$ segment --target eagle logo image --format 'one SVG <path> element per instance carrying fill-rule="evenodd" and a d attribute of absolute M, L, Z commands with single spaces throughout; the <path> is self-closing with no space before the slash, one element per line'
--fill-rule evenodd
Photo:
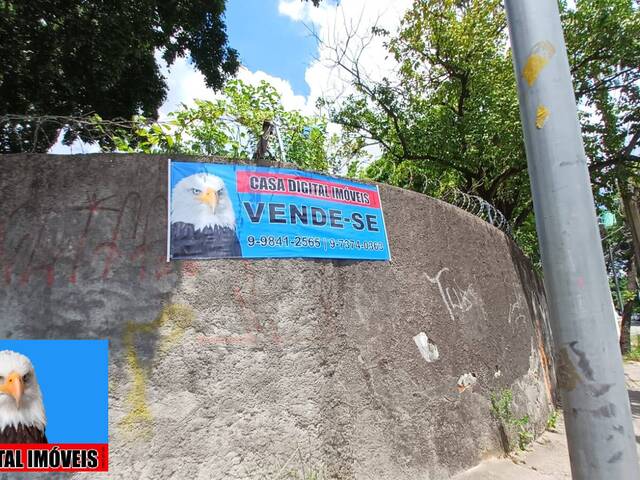
<path fill-rule="evenodd" d="M 219 258 L 238 257 L 242 256 L 240 245 L 236 232 L 236 220 L 234 210 L 225 185 L 222 179 L 210 173 L 196 173 L 188 176 L 180 180 L 173 189 L 172 195 L 171 218 L 171 255 L 173 259 L 190 258 Z"/>
<path fill-rule="evenodd" d="M 45 433 L 46 418 L 42 396 L 32 363 L 29 358 L 19 353 L 9 350 L 2 350 L 0 354 L 0 443 L 48 443 Z"/>

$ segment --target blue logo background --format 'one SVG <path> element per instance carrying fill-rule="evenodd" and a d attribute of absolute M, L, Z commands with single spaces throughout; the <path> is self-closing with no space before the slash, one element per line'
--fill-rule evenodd
<path fill-rule="evenodd" d="M 0 340 L 0 350 L 12 350 L 28 357 L 33 364 L 43 398 L 47 420 L 47 424 L 45 432 L 49 443 L 108 443 L 108 340 Z"/>

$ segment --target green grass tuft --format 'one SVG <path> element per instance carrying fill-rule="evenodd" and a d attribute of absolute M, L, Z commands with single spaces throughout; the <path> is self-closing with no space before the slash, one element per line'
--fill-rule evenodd
<path fill-rule="evenodd" d="M 559 417 L 559 413 L 556 409 L 552 410 L 547 421 L 546 429 L 551 431 L 555 431 L 557 427 L 558 417 Z"/>
<path fill-rule="evenodd" d="M 624 355 L 624 361 L 633 361 L 640 362 L 640 336 L 636 336 L 632 337 L 631 344 L 631 348 L 629 352 Z"/>

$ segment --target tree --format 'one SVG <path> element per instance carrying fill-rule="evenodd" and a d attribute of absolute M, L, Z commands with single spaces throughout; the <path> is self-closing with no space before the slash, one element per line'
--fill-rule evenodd
<path fill-rule="evenodd" d="M 516 240 L 529 256 L 537 257 L 537 244 L 515 81 L 502 2 L 495 0 L 427 0 L 415 3 L 406 14 L 397 35 L 374 27 L 372 34 L 383 36 L 398 65 L 398 78 L 370 81 L 359 64 L 360 52 L 349 51 L 355 41 L 351 37 L 345 44 L 333 46 L 336 66 L 349 73 L 356 92 L 343 103 L 325 102 L 332 106 L 330 118 L 343 126 L 345 136 L 360 136 L 379 143 L 383 155 L 363 172 L 366 176 L 441 198 L 448 189 L 457 189 L 483 198 L 501 210 L 514 227 Z M 575 8 L 561 7 L 572 69 L 577 87 L 576 96 L 581 111 L 586 145 L 599 203 L 610 204 L 616 196 L 613 179 L 633 183 L 637 177 L 638 157 L 634 152 L 638 139 L 638 76 L 640 71 L 638 6 L 633 0 L 580 0 Z"/>
<path fill-rule="evenodd" d="M 372 82 L 366 78 L 358 62 L 359 52 L 350 54 L 347 45 L 335 47 L 335 63 L 350 74 L 357 93 L 332 109 L 330 118 L 343 126 L 345 136 L 363 136 L 380 144 L 383 155 L 364 171 L 367 177 L 441 197 L 451 188 L 484 198 L 501 211 L 517 229 L 529 221 L 532 210 L 513 68 L 509 52 L 504 9 L 499 0 L 442 1 L 429 0 L 415 3 L 405 16 L 397 36 L 376 27 L 372 34 L 387 37 L 389 52 L 398 61 L 398 78 Z"/>
<path fill-rule="evenodd" d="M 563 5 L 562 15 L 576 92 L 582 113 L 581 120 L 596 202 L 622 214 L 624 224 L 620 233 L 624 235 L 624 243 L 629 243 L 632 247 L 611 267 L 627 273 L 623 283 L 624 309 L 623 307 L 620 346 L 624 354 L 630 349 L 630 317 L 638 307 L 636 278 L 640 261 L 640 157 L 638 153 L 640 134 L 640 13 L 637 2 L 630 0 L 582 0 L 574 10 Z"/>
<path fill-rule="evenodd" d="M 640 141 L 640 12 L 637 4 L 630 0 L 582 0 L 576 9 L 563 8 L 563 21 L 565 25 L 567 45 L 576 86 L 576 96 L 582 107 L 582 125 L 597 201 L 604 204 L 622 199 L 626 221 L 634 238 L 636 265 L 640 265 L 640 184 L 638 177 L 640 170 L 640 157 L 637 151 Z"/>
<path fill-rule="evenodd" d="M 305 169 L 336 172 L 346 166 L 342 163 L 346 149 L 337 143 L 337 137 L 327 134 L 327 118 L 304 115 L 297 111 L 288 111 L 283 107 L 280 96 L 273 86 L 264 81 L 255 86 L 236 80 L 230 80 L 226 85 L 220 98 L 214 101 L 195 100 L 196 106 L 190 109 L 183 105 L 180 109 L 169 114 L 169 121 L 148 123 L 145 118 L 138 118 L 138 123 L 129 131 L 121 129 L 111 138 L 114 146 L 120 151 L 157 152 L 199 155 L 217 155 L 244 159 L 252 157 L 266 121 L 274 122 L 277 127 L 277 133 L 269 138 L 268 158 L 282 160 L 278 135 L 282 141 L 287 160 Z"/>
<path fill-rule="evenodd" d="M 119 2 L 89 2 L 82 0 L 0 0 L 0 113 L 35 115 L 60 115 L 81 117 L 94 113 L 109 119 L 122 118 L 129 119 L 138 113 L 153 118 L 165 98 L 167 88 L 158 66 L 160 56 L 170 65 L 180 56 L 189 54 L 195 66 L 204 74 L 208 87 L 219 89 L 228 76 L 236 72 L 239 64 L 236 51 L 227 46 L 227 37 L 223 20 L 225 0 L 162 1 L 158 0 L 126 0 Z M 41 125 L 28 121 L 5 121 L 0 123 L 0 152 L 47 151 L 56 139 L 61 126 L 55 124 Z M 64 140 L 69 143 L 79 136 L 85 140 L 93 138 L 92 132 L 70 123 Z"/>

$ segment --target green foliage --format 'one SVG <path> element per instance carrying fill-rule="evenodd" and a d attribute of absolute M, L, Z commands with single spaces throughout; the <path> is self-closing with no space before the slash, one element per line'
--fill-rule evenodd
<path fill-rule="evenodd" d="M 547 420 L 546 429 L 551 431 L 555 431 L 557 427 L 557 424 L 559 416 L 559 412 L 555 409 L 553 409 L 549 415 L 548 419 Z"/>
<path fill-rule="evenodd" d="M 335 171 L 341 168 L 341 160 L 346 153 L 339 150 L 344 145 L 338 145 L 335 136 L 330 136 L 327 131 L 327 120 L 322 117 L 306 116 L 297 111 L 288 111 L 282 105 L 280 96 L 272 85 L 264 81 L 255 86 L 236 80 L 231 80 L 226 85 L 220 98 L 213 101 L 196 100 L 194 108 L 184 107 L 169 114 L 169 122 L 150 124 L 140 117 L 139 122 L 132 132 L 121 131 L 111 140 L 119 151 L 154 153 L 160 152 L 199 155 L 217 155 L 238 158 L 252 158 L 257 141 L 263 132 L 263 121 L 268 120 L 276 123 L 283 142 L 287 161 L 292 162 L 305 169 L 320 171 Z M 271 135 L 268 148 L 274 159 L 281 159 L 277 135 Z"/>
<path fill-rule="evenodd" d="M 497 394 L 493 392 L 491 393 L 490 398 L 493 417 L 508 424 L 512 421 L 513 417 L 511 409 L 511 405 L 513 400 L 513 395 L 511 389 L 503 389 Z"/>
<path fill-rule="evenodd" d="M 632 344 L 631 348 L 629 352 L 625 353 L 624 358 L 625 361 L 633 361 L 640 362 L 640 336 L 635 336 L 633 340 L 632 339 Z"/>
<path fill-rule="evenodd" d="M 592 161 L 591 170 L 596 173 L 593 180 L 606 183 L 607 174 L 616 173 L 616 169 L 604 168 L 616 165 L 637 168 L 638 159 L 626 156 L 627 147 L 635 148 L 638 139 L 632 137 L 637 134 L 640 120 L 639 102 L 640 98 L 640 15 L 637 3 L 632 0 L 582 0 L 576 9 L 562 8 L 562 16 L 572 72 L 575 80 L 576 96 L 583 107 L 581 120 L 588 157 Z"/>
<path fill-rule="evenodd" d="M 323 471 L 319 470 L 309 469 L 311 470 L 301 472 L 297 470 L 293 470 L 282 476 L 281 478 L 289 480 L 323 480 L 327 477 Z"/>
<path fill-rule="evenodd" d="M 360 93 L 351 97 L 344 105 L 332 111 L 332 119 L 344 126 L 348 135 L 360 134 L 379 142 L 383 148 L 383 156 L 364 171 L 368 177 L 439 197 L 452 187 L 485 198 L 519 226 L 527 217 L 531 209 L 515 82 L 508 46 L 504 8 L 499 0 L 471 0 L 467 2 L 429 0 L 415 3 L 405 16 L 399 33 L 388 41 L 390 52 L 400 64 L 400 79 L 393 84 L 389 79 L 372 85 L 353 67 L 353 82 Z"/>
<path fill-rule="evenodd" d="M 562 12 L 563 21 L 566 26 L 565 33 L 576 89 L 576 96 L 582 108 L 581 120 L 586 151 L 591 162 L 590 167 L 596 202 L 605 206 L 623 220 L 622 229 L 615 234 L 608 233 L 616 251 L 614 268 L 622 278 L 626 314 L 638 307 L 638 302 L 633 301 L 635 294 L 635 282 L 629 282 L 627 277 L 632 271 L 630 260 L 633 254 L 640 263 L 640 194 L 640 157 L 638 153 L 640 138 L 640 10 L 637 0 L 582 0 L 576 9 L 563 7 Z M 617 246 L 629 242 L 632 248 L 619 250 Z M 630 323 L 626 322 L 622 325 L 628 327 Z"/>
<path fill-rule="evenodd" d="M 236 51 L 228 47 L 224 21 L 225 0 L 194 0 L 186 2 L 169 2 L 154 0 L 125 0 L 117 2 L 89 2 L 82 0 L 5 0 L 0 3 L 0 113 L 85 117 L 93 112 L 106 119 L 129 118 L 138 114 L 153 118 L 166 95 L 166 85 L 156 59 L 158 54 L 170 65 L 176 58 L 189 54 L 194 64 L 204 75 L 207 85 L 215 89 L 220 88 L 228 76 L 236 72 L 239 64 Z M 59 126 L 52 126 L 36 134 L 37 126 L 28 123 L 4 122 L 0 127 L 0 152 L 46 151 L 56 139 Z M 71 143 L 78 135 L 87 141 L 96 134 L 72 124 L 66 133 L 66 141 Z"/>
<path fill-rule="evenodd" d="M 427 0 L 413 3 L 396 35 L 374 28 L 374 33 L 385 37 L 390 52 L 400 64 L 399 80 L 370 82 L 358 66 L 358 56 L 338 55 L 338 64 L 351 75 L 357 93 L 331 112 L 332 119 L 345 127 L 345 135 L 362 137 L 381 144 L 383 156 L 364 170 L 367 177 L 438 197 L 451 188 L 482 197 L 501 211 L 509 219 L 520 247 L 537 263 L 539 256 L 513 70 L 502 2 L 495 0 Z M 638 178 L 638 156 L 634 152 L 639 140 L 640 60 L 640 20 L 637 3 L 632 0 L 581 0 L 574 9 L 561 4 L 562 17 L 585 137 L 586 149 L 594 182 L 594 193 L 599 204 L 611 205 L 615 194 L 615 180 Z"/>
<path fill-rule="evenodd" d="M 534 438 L 533 433 L 529 428 L 530 420 L 529 416 L 525 415 L 519 418 L 514 417 L 511 407 L 513 400 L 513 392 L 509 389 L 504 389 L 497 393 L 491 393 L 490 397 L 492 414 L 496 420 L 500 421 L 505 428 L 510 430 L 515 429 L 518 440 L 518 447 L 524 451 Z"/>
<path fill-rule="evenodd" d="M 522 417 L 513 421 L 513 425 L 517 428 L 518 438 L 518 445 L 521 450 L 525 450 L 527 446 L 531 443 L 534 437 L 528 426 L 530 421 L 529 417 L 530 416 L 526 415 Z"/>

